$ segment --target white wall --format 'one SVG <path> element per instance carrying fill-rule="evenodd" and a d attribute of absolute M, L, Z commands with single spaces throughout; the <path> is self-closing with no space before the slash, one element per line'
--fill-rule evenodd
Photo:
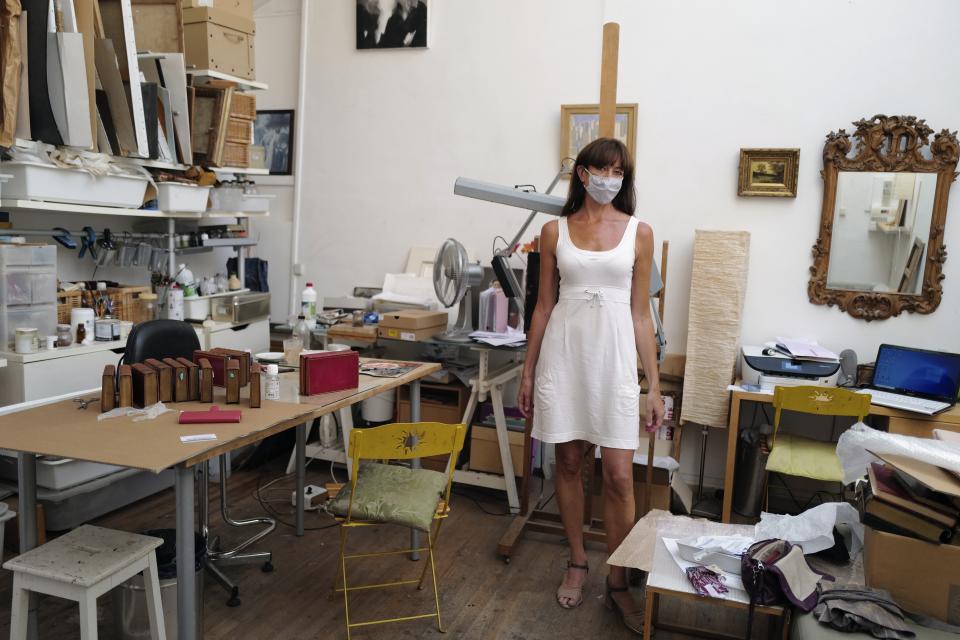
<path fill-rule="evenodd" d="M 619 101 L 638 103 L 638 215 L 653 225 L 657 239 L 671 242 L 666 317 L 670 351 L 685 352 L 692 241 L 694 229 L 747 229 L 751 234 L 751 260 L 742 334 L 744 341 L 756 343 L 778 335 L 814 335 L 832 349 L 854 348 L 862 360 L 872 359 L 881 341 L 960 350 L 960 259 L 946 261 L 943 302 L 937 312 L 866 323 L 830 308 L 809 304 L 806 292 L 822 197 L 821 154 L 825 134 L 877 113 L 919 115 L 936 130 L 960 127 L 960 86 L 942 80 L 960 75 L 953 35 L 960 18 L 960 4 L 947 0 L 924 0 L 908 5 L 922 26 L 898 31 L 897 46 L 882 46 L 884 33 L 902 22 L 906 3 L 890 0 L 731 1 L 537 0 L 431 0 L 431 49 L 423 51 L 355 51 L 355 3 L 346 1 L 311 4 L 306 114 L 297 114 L 298 124 L 306 126 L 306 155 L 297 175 L 305 182 L 300 250 L 306 273 L 324 295 L 343 295 L 355 285 L 380 284 L 385 272 L 402 269 L 408 246 L 437 244 L 450 235 L 488 255 L 493 236 L 513 234 L 523 220 L 524 212 L 453 196 L 453 180 L 460 175 L 506 184 L 535 183 L 543 189 L 556 172 L 559 155 L 559 105 L 597 101 L 602 23 L 609 19 L 620 22 Z M 800 147 L 799 195 L 794 199 L 736 197 L 738 151 L 742 147 Z M 296 21 L 287 19 L 285 31 L 258 18 L 258 68 L 275 88 L 262 101 L 295 104 L 296 65 L 270 69 L 262 56 L 289 62 L 297 47 Z M 280 291 L 286 214 L 277 210 L 268 227 L 278 253 L 259 252 L 271 260 L 273 288 Z M 950 220 L 945 237 L 947 248 L 960 246 L 960 220 Z M 296 3 L 273 0 L 257 16 Z M 960 218 L 960 195 L 955 191 L 949 217 Z M 708 476 L 719 473 L 719 465 L 709 465 Z"/>

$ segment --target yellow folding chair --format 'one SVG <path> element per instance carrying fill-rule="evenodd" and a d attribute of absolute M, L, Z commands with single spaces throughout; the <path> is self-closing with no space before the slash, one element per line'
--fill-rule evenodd
<path fill-rule="evenodd" d="M 451 486 L 456 457 L 462 449 L 466 431 L 463 424 L 421 423 L 390 424 L 368 429 L 355 429 L 350 434 L 349 455 L 352 460 L 352 474 L 349 486 L 344 487 L 327 508 L 341 520 L 340 561 L 333 590 L 343 592 L 347 635 L 349 640 L 353 628 L 385 623 L 435 617 L 439 631 L 443 631 L 440 614 L 440 605 L 434 559 L 434 550 L 442 522 L 449 515 Z M 350 622 L 349 592 L 412 584 L 422 590 L 428 566 L 432 574 L 436 612 L 360 622 Z M 402 554 L 412 552 L 426 552 L 430 555 L 419 579 L 364 585 L 348 586 L 346 560 Z M 424 547 L 346 555 L 348 532 L 353 528 L 380 524 L 394 524 L 418 529 L 426 533 L 428 544 Z M 425 469 L 413 469 L 389 462 L 438 455 L 448 455 L 447 473 Z M 340 587 L 336 583 L 342 575 Z"/>
<path fill-rule="evenodd" d="M 839 388 L 813 386 L 777 387 L 774 391 L 774 429 L 767 459 L 764 486 L 764 511 L 769 509 L 769 475 L 775 473 L 830 482 L 843 483 L 843 472 L 836 450 L 836 443 L 819 441 L 792 434 L 778 435 L 782 410 L 826 416 L 856 417 L 861 422 L 870 411 L 870 395 Z"/>

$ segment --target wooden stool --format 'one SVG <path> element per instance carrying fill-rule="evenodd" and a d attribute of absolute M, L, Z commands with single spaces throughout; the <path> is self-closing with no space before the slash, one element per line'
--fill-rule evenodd
<path fill-rule="evenodd" d="M 26 640 L 27 634 L 29 592 L 42 593 L 77 601 L 80 609 L 81 639 L 88 640 L 97 639 L 97 598 L 143 570 L 152 640 L 165 640 L 155 550 L 163 541 L 157 538 L 87 525 L 83 525 L 73 531 L 4 563 L 2 567 L 14 572 L 11 613 L 11 639 Z"/>

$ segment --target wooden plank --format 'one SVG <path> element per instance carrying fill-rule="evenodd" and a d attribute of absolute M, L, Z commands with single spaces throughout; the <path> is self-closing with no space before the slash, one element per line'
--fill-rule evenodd
<path fill-rule="evenodd" d="M 599 113 L 599 136 L 613 138 L 615 133 L 615 115 L 617 99 L 618 60 L 619 40 L 619 24 L 611 22 L 603 25 L 603 35 Z"/>

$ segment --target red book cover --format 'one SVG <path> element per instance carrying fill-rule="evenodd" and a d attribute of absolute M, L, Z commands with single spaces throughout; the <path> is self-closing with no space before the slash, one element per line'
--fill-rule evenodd
<path fill-rule="evenodd" d="M 186 424 L 225 423 L 237 423 L 241 422 L 242 412 L 239 410 L 221 410 L 216 405 L 205 411 L 181 411 L 179 418 L 179 424 Z"/>
<path fill-rule="evenodd" d="M 350 389 L 355 389 L 359 387 L 359 353 L 352 351 L 341 351 L 337 352 L 324 352 L 300 355 L 300 395 L 315 395 Z"/>

